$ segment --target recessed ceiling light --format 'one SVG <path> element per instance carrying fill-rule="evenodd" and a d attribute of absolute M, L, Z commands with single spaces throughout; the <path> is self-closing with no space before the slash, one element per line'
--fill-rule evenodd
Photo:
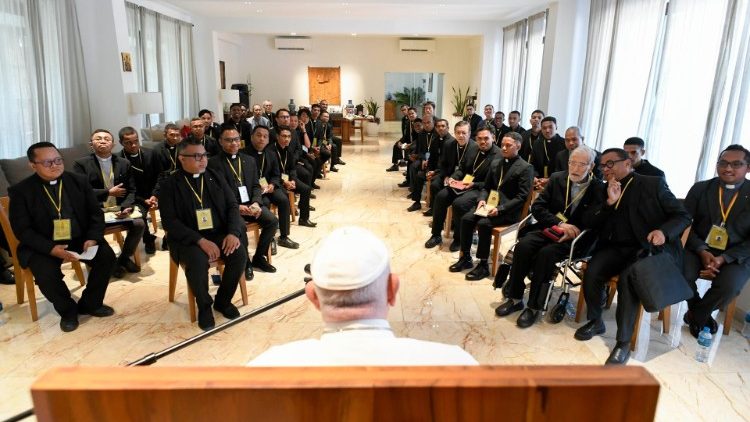
<path fill-rule="evenodd" d="M 351 35 L 356 37 L 357 35 L 357 33 L 352 33 Z"/>
<path fill-rule="evenodd" d="M 256 9 L 257 14 L 258 13 L 262 13 L 263 11 L 263 9 Z"/>
<path fill-rule="evenodd" d="M 290 34 L 291 36 L 295 36 L 298 34 L 295 32 L 291 32 Z"/>
<path fill-rule="evenodd" d="M 249 1 L 245 1 L 244 4 L 249 5 L 250 5 L 253 3 Z"/>

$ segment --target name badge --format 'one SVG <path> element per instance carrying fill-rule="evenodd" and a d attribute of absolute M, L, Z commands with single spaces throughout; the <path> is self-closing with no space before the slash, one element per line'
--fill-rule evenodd
<path fill-rule="evenodd" d="M 71 240 L 71 219 L 54 219 L 53 222 L 53 240 L 56 241 Z"/>
<path fill-rule="evenodd" d="M 200 209 L 196 210 L 196 216 L 198 228 L 199 231 L 206 230 L 210 230 L 214 228 L 212 218 L 211 209 L 209 208 L 207 209 Z"/>
<path fill-rule="evenodd" d="M 556 215 L 557 218 L 563 223 L 567 223 L 568 219 L 562 212 L 558 212 Z"/>
<path fill-rule="evenodd" d="M 238 189 L 240 197 L 240 202 L 243 203 L 248 202 L 250 199 L 248 191 L 246 186 L 239 186 Z"/>
<path fill-rule="evenodd" d="M 473 182 L 474 178 L 474 176 L 472 175 L 465 175 L 462 181 L 464 182 L 462 183 L 469 183 Z"/>
<path fill-rule="evenodd" d="M 723 251 L 727 248 L 728 240 L 728 233 L 725 227 L 713 225 L 710 231 L 706 240 L 707 245 L 714 249 Z"/>
<path fill-rule="evenodd" d="M 282 173 L 281 176 L 282 181 L 287 182 L 289 181 L 289 176 L 288 174 Z"/>
<path fill-rule="evenodd" d="M 314 137 L 312 142 L 312 146 L 314 147 L 317 146 L 318 142 L 317 138 L 315 137 Z"/>
<path fill-rule="evenodd" d="M 261 177 L 259 180 L 259 183 L 262 189 L 266 189 L 267 188 L 269 184 L 266 178 L 265 177 Z"/>
<path fill-rule="evenodd" d="M 241 139 L 240 144 L 240 148 L 243 149 L 245 148 L 245 140 L 243 139 Z"/>
<path fill-rule="evenodd" d="M 498 191 L 496 190 L 491 190 L 489 194 L 488 198 L 486 202 L 488 208 L 495 208 L 499 205 L 500 199 L 500 195 Z"/>
<path fill-rule="evenodd" d="M 545 178 L 549 178 L 548 170 L 548 166 L 544 166 L 544 173 L 543 177 Z"/>
<path fill-rule="evenodd" d="M 425 160 L 429 160 L 430 158 L 430 152 L 426 152 L 425 155 Z"/>

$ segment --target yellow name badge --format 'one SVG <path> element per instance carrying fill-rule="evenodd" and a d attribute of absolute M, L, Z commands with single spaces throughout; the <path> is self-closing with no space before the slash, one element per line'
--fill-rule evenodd
<path fill-rule="evenodd" d="M 212 218 L 211 209 L 210 208 L 206 209 L 200 209 L 196 210 L 196 218 L 199 231 L 204 230 L 210 230 L 214 228 Z"/>
<path fill-rule="evenodd" d="M 287 182 L 289 181 L 289 176 L 288 174 L 282 173 L 281 176 L 282 181 Z"/>
<path fill-rule="evenodd" d="M 726 250 L 728 243 L 728 233 L 725 227 L 713 225 L 707 237 L 706 242 L 708 245 L 710 247 L 717 250 Z"/>
<path fill-rule="evenodd" d="M 498 191 L 496 190 L 491 190 L 489 194 L 488 198 L 486 202 L 487 206 L 487 208 L 497 208 L 500 202 L 500 195 Z"/>
<path fill-rule="evenodd" d="M 266 178 L 265 177 L 261 177 L 259 180 L 259 183 L 262 189 L 266 189 L 267 188 L 269 184 Z"/>
<path fill-rule="evenodd" d="M 558 212 L 556 215 L 557 218 L 563 223 L 567 223 L 568 219 L 562 212 Z"/>
<path fill-rule="evenodd" d="M 465 175 L 462 181 L 464 183 L 469 183 L 473 182 L 474 178 L 474 176 L 472 175 Z"/>
<path fill-rule="evenodd" d="M 62 241 L 71 239 L 71 219 L 54 219 L 53 222 L 53 241 Z"/>

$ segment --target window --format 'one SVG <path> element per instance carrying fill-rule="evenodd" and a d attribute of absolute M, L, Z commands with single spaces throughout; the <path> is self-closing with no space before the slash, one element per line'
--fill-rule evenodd
<path fill-rule="evenodd" d="M 519 110 L 523 116 L 529 116 L 533 110 L 538 108 L 538 103 L 543 59 L 547 12 L 542 12 L 503 28 L 503 51 L 501 81 L 500 109 L 506 113 L 515 110 Z"/>

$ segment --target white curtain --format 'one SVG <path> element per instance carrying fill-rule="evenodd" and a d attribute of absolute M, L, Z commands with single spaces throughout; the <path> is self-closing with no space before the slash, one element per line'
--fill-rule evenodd
<path fill-rule="evenodd" d="M 29 145 L 39 141 L 51 141 L 59 147 L 66 147 L 78 143 L 86 142 L 91 129 L 88 96 L 77 18 L 74 1 L 42 0 L 5 0 L 0 3 L 0 104 L 0 113 L 8 123 L 0 133 L 0 157 L 8 158 L 22 156 Z"/>
<path fill-rule="evenodd" d="M 538 108 L 540 86 L 543 60 L 547 13 L 543 12 L 528 18 L 527 57 L 526 61 L 525 82 L 523 88 L 523 99 L 521 103 L 518 107 L 521 112 L 522 116 L 530 116 L 533 111 Z M 512 110 L 508 109 L 505 114 Z"/>
<path fill-rule="evenodd" d="M 501 77 L 501 94 L 499 108 L 507 114 L 511 111 L 520 108 L 523 96 L 525 79 L 526 47 L 527 20 L 525 19 L 503 29 L 503 53 Z"/>
<path fill-rule="evenodd" d="M 164 103 L 164 113 L 160 115 L 155 114 L 150 116 L 151 123 L 156 124 L 165 121 L 173 121 L 196 115 L 198 110 L 197 85 L 194 64 L 192 34 L 192 25 L 187 23 L 130 3 L 126 3 L 130 44 L 134 54 L 133 63 L 137 76 L 139 92 L 161 92 Z"/>
<path fill-rule="evenodd" d="M 727 12 L 727 19 L 724 27 L 722 45 L 719 58 L 705 133 L 703 139 L 700 160 L 695 176 L 697 181 L 715 176 L 715 165 L 720 151 L 730 144 L 741 144 L 750 149 L 750 91 L 750 0 L 731 0 Z"/>

